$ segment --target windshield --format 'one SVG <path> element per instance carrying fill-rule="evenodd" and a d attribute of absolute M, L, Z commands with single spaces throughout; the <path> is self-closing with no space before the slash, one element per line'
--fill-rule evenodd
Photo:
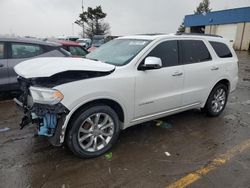
<path fill-rule="evenodd" d="M 93 59 L 101 61 L 105 63 L 112 64 L 117 66 L 121 66 L 126 64 L 130 62 L 150 41 L 148 40 L 128 39 L 117 39 L 109 42 L 96 49 L 92 52 L 86 56 L 86 58 Z"/>

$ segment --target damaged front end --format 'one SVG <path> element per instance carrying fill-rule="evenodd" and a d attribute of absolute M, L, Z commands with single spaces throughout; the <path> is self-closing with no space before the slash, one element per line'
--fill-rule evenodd
<path fill-rule="evenodd" d="M 48 137 L 52 145 L 60 146 L 61 145 L 60 141 L 60 137 L 64 136 L 62 133 L 62 126 L 66 117 L 69 112 L 67 108 L 60 103 L 63 97 L 61 93 L 58 91 L 51 89 L 36 87 L 34 87 L 34 80 L 30 79 L 26 79 L 22 77 L 18 77 L 18 81 L 21 87 L 22 95 L 18 99 L 14 99 L 19 108 L 23 111 L 24 115 L 20 124 L 21 130 L 27 125 L 31 123 L 36 125 L 38 129 L 38 135 L 44 136 Z"/>

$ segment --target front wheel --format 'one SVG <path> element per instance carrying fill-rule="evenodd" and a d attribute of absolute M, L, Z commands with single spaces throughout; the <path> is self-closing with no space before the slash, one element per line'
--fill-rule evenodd
<path fill-rule="evenodd" d="M 208 116 L 215 117 L 221 114 L 225 107 L 227 102 L 228 94 L 228 89 L 226 85 L 222 84 L 219 84 L 214 87 L 209 96 L 205 106 L 203 110 Z"/>
<path fill-rule="evenodd" d="M 99 156 L 106 152 L 113 146 L 117 139 L 119 135 L 120 130 L 118 117 L 114 110 L 108 106 L 104 105 L 97 105 L 99 106 L 94 106 L 87 109 L 84 109 L 77 113 L 72 120 L 70 125 L 70 129 L 67 136 L 67 143 L 71 151 L 75 154 L 81 157 L 86 158 L 90 158 Z"/>

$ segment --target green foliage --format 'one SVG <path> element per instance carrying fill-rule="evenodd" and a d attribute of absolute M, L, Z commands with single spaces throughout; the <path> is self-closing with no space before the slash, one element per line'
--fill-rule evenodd
<path fill-rule="evenodd" d="M 194 12 L 195 14 L 199 14 L 211 12 L 212 9 L 209 8 L 210 4 L 210 1 L 208 0 L 203 0 L 202 3 L 201 1 L 199 5 Z"/>
<path fill-rule="evenodd" d="M 196 14 L 204 14 L 210 12 L 211 12 L 212 9 L 208 6 L 210 6 L 210 1 L 208 0 L 201 0 L 203 1 L 199 3 L 199 5 L 194 12 Z M 181 33 L 185 32 L 184 20 L 179 27 L 177 31 L 177 33 Z"/>
<path fill-rule="evenodd" d="M 184 33 L 185 31 L 184 20 L 179 27 L 177 33 Z"/>
<path fill-rule="evenodd" d="M 75 21 L 75 23 L 82 27 L 84 32 L 83 35 L 86 35 L 91 38 L 95 35 L 105 35 L 109 33 L 110 31 L 110 25 L 102 20 L 107 16 L 107 14 L 103 12 L 101 6 L 98 6 L 95 8 L 88 7 L 87 11 L 83 11 L 79 16 L 79 19 Z"/>

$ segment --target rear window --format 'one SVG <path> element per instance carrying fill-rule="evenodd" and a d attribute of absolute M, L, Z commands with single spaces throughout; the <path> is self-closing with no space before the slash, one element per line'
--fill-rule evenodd
<path fill-rule="evenodd" d="M 221 58 L 227 58 L 232 57 L 232 54 L 227 45 L 223 43 L 218 42 L 214 42 L 210 41 L 210 43 L 218 56 Z"/>
<path fill-rule="evenodd" d="M 211 56 L 206 46 L 203 41 L 197 40 L 180 40 L 181 47 L 182 53 L 182 63 L 185 64 L 196 63 L 203 62 L 211 60 Z"/>

